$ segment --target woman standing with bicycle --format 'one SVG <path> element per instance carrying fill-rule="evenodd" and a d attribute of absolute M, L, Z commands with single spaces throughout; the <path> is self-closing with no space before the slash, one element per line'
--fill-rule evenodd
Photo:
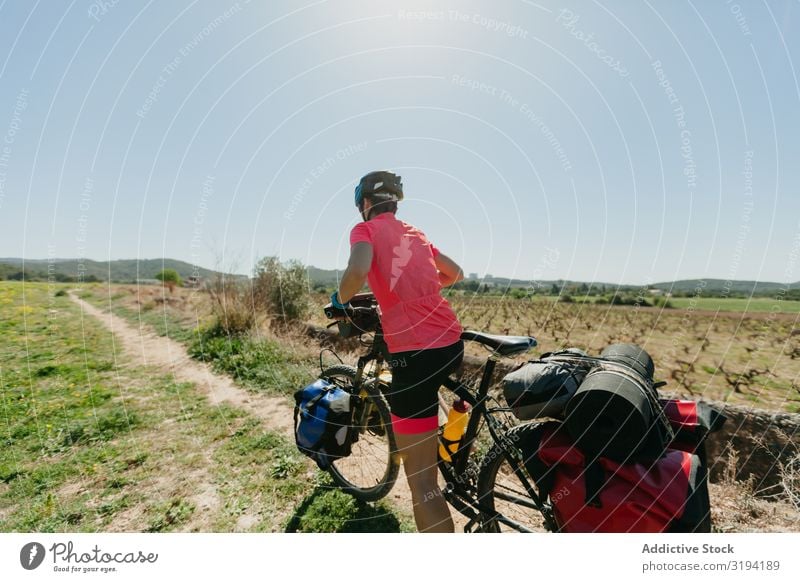
<path fill-rule="evenodd" d="M 397 202 L 403 199 L 401 177 L 386 171 L 376 171 L 363 176 L 355 190 L 355 201 L 363 220 L 350 233 L 350 258 L 337 290 L 331 298 L 334 307 L 343 308 L 367 281 L 379 305 L 385 341 L 391 354 L 392 382 L 387 397 L 392 415 L 392 426 L 411 492 L 416 525 L 420 532 L 454 532 L 454 527 L 448 506 L 437 483 L 438 437 L 438 390 L 447 376 L 460 365 L 463 358 L 462 328 L 449 303 L 440 295 L 441 289 L 463 279 L 462 268 L 431 244 L 420 230 L 396 218 Z"/>

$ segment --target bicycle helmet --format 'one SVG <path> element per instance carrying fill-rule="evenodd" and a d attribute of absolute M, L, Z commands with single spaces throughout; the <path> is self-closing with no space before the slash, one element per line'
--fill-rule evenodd
<path fill-rule="evenodd" d="M 387 201 L 392 200 L 399 201 L 403 199 L 403 190 L 401 177 L 391 172 L 385 171 L 373 171 L 363 176 L 355 189 L 355 205 L 360 209 L 364 199 L 383 201 Z"/>

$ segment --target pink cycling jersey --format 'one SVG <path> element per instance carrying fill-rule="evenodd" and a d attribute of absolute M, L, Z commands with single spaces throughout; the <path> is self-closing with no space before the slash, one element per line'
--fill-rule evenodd
<path fill-rule="evenodd" d="M 350 233 L 350 245 L 362 242 L 370 243 L 373 248 L 373 258 L 368 277 L 369 286 L 375 296 L 381 311 L 381 319 L 386 342 L 391 353 L 437 348 L 447 346 L 459 341 L 462 330 L 460 323 L 449 304 L 440 294 L 442 287 L 434 259 L 439 253 L 420 230 L 398 219 L 391 213 L 383 213 L 368 221 L 357 224 Z"/>

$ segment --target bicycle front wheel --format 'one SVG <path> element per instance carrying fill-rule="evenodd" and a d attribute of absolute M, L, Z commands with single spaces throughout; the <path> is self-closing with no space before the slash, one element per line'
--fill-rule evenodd
<path fill-rule="evenodd" d="M 546 526 L 547 520 L 542 508 L 529 495 L 526 485 L 535 487 L 523 474 L 522 478 L 516 473 L 512 464 L 507 458 L 502 446 L 495 442 L 483 459 L 478 482 L 478 497 L 481 508 L 481 531 L 491 533 L 532 532 L 545 532 L 550 531 Z M 536 425 L 523 425 L 514 430 L 535 430 Z"/>
<path fill-rule="evenodd" d="M 397 447 L 392 429 L 389 407 L 379 390 L 369 390 L 367 394 L 360 397 L 355 405 L 354 426 L 351 432 L 353 440 L 351 454 L 347 457 L 334 461 L 329 469 L 329 473 L 337 485 L 358 499 L 364 501 L 376 501 L 387 495 L 394 485 L 399 471 L 399 460 L 396 454 Z M 353 384 L 356 374 L 356 368 L 344 365 L 340 365 L 324 370 L 320 376 L 338 384 L 352 393 L 355 391 Z"/>

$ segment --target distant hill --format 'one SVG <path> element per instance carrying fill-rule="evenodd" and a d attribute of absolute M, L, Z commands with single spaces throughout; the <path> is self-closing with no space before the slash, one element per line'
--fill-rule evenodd
<path fill-rule="evenodd" d="M 719 293 L 725 292 L 732 293 L 740 293 L 745 295 L 774 293 L 788 286 L 782 283 L 750 281 L 728 281 L 720 279 L 690 279 L 671 282 L 656 283 L 650 287 L 666 291 L 692 293 L 700 292 L 706 294 L 710 292 Z M 800 289 L 800 281 L 788 285 L 789 289 Z"/>
<path fill-rule="evenodd" d="M 308 266 L 307 270 L 310 281 L 315 284 L 320 284 L 328 286 L 335 285 L 341 277 L 343 271 L 335 270 L 322 269 L 312 266 Z"/>
<path fill-rule="evenodd" d="M 26 278 L 30 280 L 46 279 L 51 275 L 60 280 L 78 280 L 79 273 L 83 272 L 83 279 L 118 282 L 133 282 L 139 279 L 153 279 L 157 273 L 163 269 L 175 269 L 183 279 L 196 274 L 205 279 L 216 276 L 216 271 L 197 267 L 183 261 L 172 259 L 127 259 L 108 261 L 101 261 L 69 259 L 25 259 L 24 264 Z M 0 278 L 7 278 L 22 271 L 23 262 L 22 258 L 0 258 Z"/>

